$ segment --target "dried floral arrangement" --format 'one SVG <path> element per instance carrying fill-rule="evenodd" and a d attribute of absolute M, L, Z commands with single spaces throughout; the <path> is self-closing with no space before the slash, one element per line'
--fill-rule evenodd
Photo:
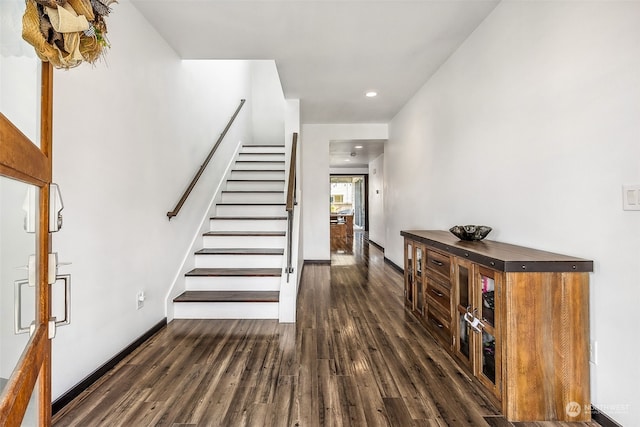
<path fill-rule="evenodd" d="M 34 47 L 37 55 L 42 61 L 49 62 L 55 67 L 68 69 L 80 65 L 83 61 L 94 63 L 104 54 L 105 48 L 110 47 L 106 37 L 107 29 L 105 18 L 111 11 L 110 5 L 117 0 L 26 0 L 26 9 L 23 18 L 22 38 Z"/>

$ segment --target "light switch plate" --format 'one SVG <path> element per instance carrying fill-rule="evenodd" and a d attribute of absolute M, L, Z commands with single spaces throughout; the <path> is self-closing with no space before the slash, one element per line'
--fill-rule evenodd
<path fill-rule="evenodd" d="M 140 290 L 136 295 L 136 308 L 139 309 L 143 308 L 146 297 L 144 291 Z"/>
<path fill-rule="evenodd" d="M 589 361 L 595 365 L 597 365 L 597 341 L 593 340 L 590 341 L 589 354 Z"/>
<path fill-rule="evenodd" d="M 640 185 L 623 185 L 623 210 L 640 210 Z"/>

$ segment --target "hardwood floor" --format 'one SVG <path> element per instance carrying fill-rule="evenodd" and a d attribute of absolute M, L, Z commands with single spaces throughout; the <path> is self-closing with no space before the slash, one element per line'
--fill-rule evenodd
<path fill-rule="evenodd" d="M 426 426 L 510 426 L 464 372 L 458 369 L 432 338 L 403 308 L 402 276 L 383 261 L 383 253 L 366 242 L 360 232 L 353 239 L 353 250 L 332 254 L 332 265 L 307 265 L 304 269 L 298 304 L 297 324 L 280 324 L 271 320 L 175 320 L 54 417 L 55 426 Z M 596 423 L 518 423 L 519 426 L 596 426 Z"/>

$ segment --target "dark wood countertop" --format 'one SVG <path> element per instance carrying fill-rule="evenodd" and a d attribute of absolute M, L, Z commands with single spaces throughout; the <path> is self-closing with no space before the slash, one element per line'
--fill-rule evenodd
<path fill-rule="evenodd" d="M 489 240 L 475 241 L 462 241 L 448 231 L 436 230 L 402 230 L 401 235 L 449 253 L 499 271 L 510 272 L 593 272 L 593 261 L 554 253 Z"/>

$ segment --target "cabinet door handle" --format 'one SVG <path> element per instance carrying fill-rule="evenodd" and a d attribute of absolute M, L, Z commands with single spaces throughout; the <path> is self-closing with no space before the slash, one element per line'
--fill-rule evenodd
<path fill-rule="evenodd" d="M 469 306 L 466 313 L 464 314 L 463 319 L 467 322 L 469 326 L 473 331 L 477 333 L 481 333 L 485 325 L 475 316 L 477 309 L 474 310 L 472 314 L 470 311 L 470 306 Z"/>
<path fill-rule="evenodd" d="M 440 329 L 443 329 L 444 327 L 444 325 L 440 323 L 436 320 L 432 318 L 430 319 L 432 323 Z"/>
<path fill-rule="evenodd" d="M 441 267 L 445 264 L 441 262 L 434 259 L 432 259 L 431 262 L 436 265 Z"/>
<path fill-rule="evenodd" d="M 443 298 L 444 294 L 440 292 L 435 289 L 431 289 L 432 293 L 433 293 L 437 296 L 441 298 L 442 296 Z"/>

